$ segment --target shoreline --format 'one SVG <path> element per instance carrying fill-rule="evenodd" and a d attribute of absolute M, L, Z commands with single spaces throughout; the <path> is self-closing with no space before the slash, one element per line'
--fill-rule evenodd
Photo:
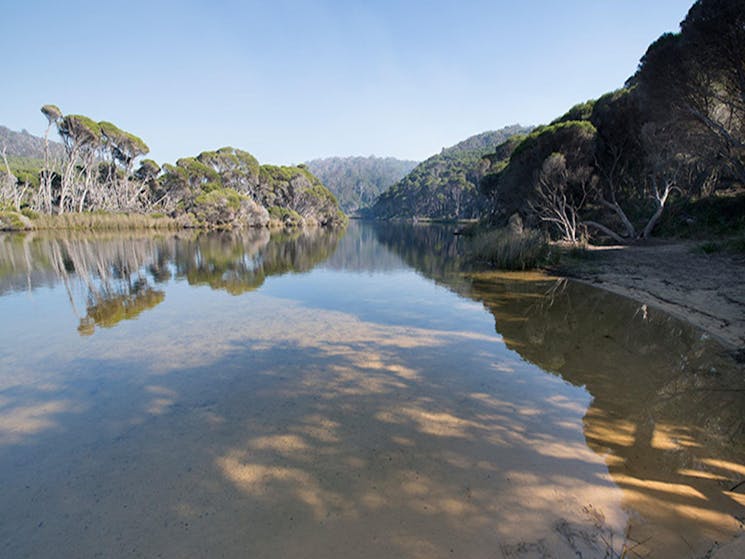
<path fill-rule="evenodd" d="M 706 254 L 697 248 L 703 243 L 692 241 L 665 241 L 647 245 L 627 246 L 589 247 L 583 256 L 562 255 L 561 264 L 549 272 L 627 297 L 662 310 L 699 328 L 718 341 L 741 362 L 745 359 L 745 255 L 724 253 Z"/>
<path fill-rule="evenodd" d="M 158 231 L 210 231 L 265 230 L 274 231 L 316 228 L 332 228 L 345 227 L 346 223 L 321 224 L 313 223 L 288 224 L 277 219 L 271 219 L 266 225 L 236 225 L 212 226 L 196 223 L 187 216 L 172 217 L 156 213 L 152 214 L 130 213 L 84 212 L 47 215 L 42 215 L 31 218 L 20 212 L 0 212 L 0 233 L 26 233 L 36 231 Z"/>

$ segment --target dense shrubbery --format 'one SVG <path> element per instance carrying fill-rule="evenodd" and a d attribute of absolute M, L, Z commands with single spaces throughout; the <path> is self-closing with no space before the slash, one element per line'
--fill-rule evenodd
<path fill-rule="evenodd" d="M 548 127 L 539 127 L 514 149 L 507 161 L 496 154 L 490 157 L 488 173 L 481 182 L 481 190 L 490 199 L 489 221 L 499 225 L 517 211 L 532 225 L 543 224 L 552 234 L 576 242 L 583 234 L 622 243 L 650 237 L 659 225 L 666 234 L 687 229 L 671 225 L 671 218 L 680 218 L 691 228 L 701 227 L 716 234 L 726 210 L 719 202 L 706 203 L 723 190 L 742 192 L 745 187 L 745 78 L 745 0 L 700 0 L 693 5 L 677 34 L 665 34 L 648 48 L 637 71 L 624 88 L 574 107 Z M 702 209 L 700 218 L 685 217 L 684 206 Z M 718 218 L 702 210 L 712 204 L 722 212 Z"/>

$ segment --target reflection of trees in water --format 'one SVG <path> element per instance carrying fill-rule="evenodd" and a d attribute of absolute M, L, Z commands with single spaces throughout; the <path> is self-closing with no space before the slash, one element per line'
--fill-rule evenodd
<path fill-rule="evenodd" d="M 735 514 L 744 512 L 729 490 L 743 477 L 745 453 L 745 395 L 742 369 L 718 346 L 696 329 L 672 317 L 616 295 L 573 282 L 560 283 L 474 280 L 469 296 L 484 303 L 495 317 L 496 328 L 508 346 L 527 360 L 577 386 L 584 386 L 594 398 L 584 417 L 584 433 L 589 446 L 605 459 L 615 483 L 625 490 L 626 504 L 638 511 L 653 525 L 640 530 L 650 532 L 660 525 L 673 532 L 683 530 L 698 534 L 718 528 L 736 529 Z"/>
<path fill-rule="evenodd" d="M 100 238 L 93 236 L 78 237 L 58 237 L 45 239 L 39 243 L 40 250 L 47 256 L 47 260 L 65 287 L 73 311 L 80 321 L 78 331 L 83 335 L 93 335 L 96 326 L 110 328 L 122 321 L 135 318 L 144 311 L 154 307 L 165 299 L 165 292 L 154 289 L 151 285 L 153 278 L 144 268 L 146 262 L 159 260 L 166 248 L 156 239 Z M 78 311 L 77 293 L 83 292 L 85 315 Z"/>
<path fill-rule="evenodd" d="M 737 367 L 718 346 L 696 329 L 671 316 L 610 293 L 572 282 L 532 282 L 486 279 L 477 278 L 473 282 L 469 296 L 482 302 L 495 317 L 496 328 L 509 348 L 547 371 L 557 373 L 573 384 L 587 387 L 596 400 L 618 407 L 617 411 L 639 408 L 667 413 L 680 413 L 678 398 L 712 400 L 705 388 L 725 379 L 725 372 Z M 738 416 L 717 425 L 725 436 L 745 436 L 745 417 Z M 686 418 L 703 426 L 712 410 L 702 401 L 685 411 Z"/>
<path fill-rule="evenodd" d="M 207 285 L 214 289 L 222 289 L 235 295 L 256 289 L 264 282 L 264 276 L 261 261 L 261 253 L 269 241 L 269 233 L 265 230 L 242 233 L 225 233 L 210 235 L 201 235 L 191 239 L 186 239 L 176 244 L 172 259 L 177 277 L 186 279 L 190 285 Z"/>
<path fill-rule="evenodd" d="M 458 280 L 459 274 L 466 266 L 464 255 L 464 239 L 454 234 L 454 226 L 444 225 L 413 225 L 405 223 L 375 223 L 373 227 L 378 241 L 400 257 L 404 262 L 435 282 L 450 284 Z"/>
<path fill-rule="evenodd" d="M 291 234 L 273 235 L 262 254 L 262 260 L 264 271 L 266 276 L 280 275 L 291 272 L 303 273 L 311 270 L 321 263 L 329 259 L 336 249 L 340 237 L 345 232 L 329 230 L 322 228 L 313 228 L 297 231 Z"/>
<path fill-rule="evenodd" d="M 66 234 L 51 236 L 31 234 L 0 237 L 0 280 L 4 289 L 32 289 L 44 284 L 61 283 L 65 288 L 72 310 L 80 322 L 78 330 L 83 335 L 93 334 L 96 326 L 110 328 L 125 320 L 134 319 L 144 311 L 155 307 L 165 299 L 165 292 L 156 287 L 169 281 L 174 276 L 186 279 L 190 285 L 206 285 L 236 295 L 253 290 L 262 285 L 266 277 L 291 272 L 305 272 L 327 259 L 335 251 L 339 233 L 320 229 L 310 229 L 291 234 L 283 233 L 272 236 L 265 230 L 215 234 L 189 234 L 169 237 L 83 234 Z"/>
<path fill-rule="evenodd" d="M 728 490 L 743 479 L 745 456 L 745 396 L 743 371 L 721 348 L 696 329 L 666 314 L 602 290 L 564 280 L 511 280 L 497 274 L 459 275 L 460 264 L 452 235 L 439 228 L 408 227 L 409 233 L 377 229 L 378 238 L 422 274 L 464 296 L 480 302 L 494 315 L 496 329 L 508 347 L 549 373 L 557 374 L 575 386 L 584 386 L 594 399 L 584 418 L 584 431 L 588 446 L 605 459 L 614 482 L 624 490 L 626 504 L 643 515 L 650 526 L 638 528 L 641 533 L 654 531 L 656 525 L 669 534 L 688 532 L 693 536 L 715 529 L 736 529 L 735 515 L 743 509 Z"/>
<path fill-rule="evenodd" d="M 380 273 L 404 269 L 408 267 L 397 254 L 387 248 L 379 242 L 376 232 L 371 226 L 352 221 L 348 226 L 344 235 L 340 238 L 337 249 L 325 263 L 325 267 L 335 270 L 340 270 L 352 272 Z"/>
<path fill-rule="evenodd" d="M 335 249 L 339 233 L 320 228 L 300 231 L 293 234 L 283 233 L 271 235 L 265 230 L 205 235 L 177 244 L 174 260 L 177 276 L 186 278 L 190 285 L 207 285 L 214 289 L 223 289 L 234 295 L 254 290 L 262 285 L 266 277 L 292 272 L 307 272 L 329 257 Z"/>

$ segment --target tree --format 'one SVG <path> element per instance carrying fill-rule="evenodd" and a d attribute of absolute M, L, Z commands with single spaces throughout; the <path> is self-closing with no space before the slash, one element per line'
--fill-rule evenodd
<path fill-rule="evenodd" d="M 556 170 L 557 159 L 550 157 L 554 154 L 561 154 L 564 159 L 563 164 L 571 175 L 566 178 L 573 181 L 575 172 L 581 174 L 579 170 L 592 168 L 597 132 L 592 123 L 585 121 L 571 121 L 538 128 L 522 140 L 519 145 L 512 150 L 507 166 L 498 172 L 498 180 L 490 179 L 486 185 L 492 192 L 496 220 L 503 221 L 515 213 L 520 213 L 529 226 L 545 221 L 537 209 L 545 204 L 548 175 L 541 173 L 551 169 L 543 167 L 547 161 L 552 159 L 552 169 Z"/>
<path fill-rule="evenodd" d="M 21 210 L 21 201 L 25 192 L 25 188 L 20 190 L 17 187 L 18 183 L 18 179 L 12 172 L 6 155 L 7 147 L 4 143 L 0 153 L 4 164 L 5 173 L 0 174 L 0 202 L 9 201 L 17 212 Z"/>
<path fill-rule="evenodd" d="M 100 126 L 90 118 L 82 115 L 67 115 L 57 120 L 57 128 L 67 152 L 68 159 L 63 173 L 57 213 L 62 214 L 67 209 L 75 209 L 82 211 L 84 203 L 92 182 L 95 178 L 93 171 L 97 152 L 101 146 L 102 134 Z"/>
<path fill-rule="evenodd" d="M 643 126 L 642 133 L 648 168 L 646 187 L 649 197 L 653 200 L 654 210 L 640 234 L 640 238 L 649 238 L 661 216 L 668 200 L 673 191 L 682 192 L 679 183 L 679 178 L 683 173 L 685 168 L 691 164 L 691 156 L 681 148 L 683 132 L 679 130 L 674 132 L 674 122 L 666 125 L 649 122 Z"/>
<path fill-rule="evenodd" d="M 543 163 L 537 179 L 537 184 L 533 198 L 530 202 L 530 206 L 540 220 L 553 225 L 560 233 L 562 239 L 575 244 L 579 239 L 583 224 L 581 217 L 581 212 L 592 192 L 597 181 L 592 169 L 589 165 L 580 165 L 569 169 L 565 154 L 555 152 L 548 156 Z"/>
<path fill-rule="evenodd" d="M 712 137 L 719 140 L 723 155 L 732 166 L 740 181 L 745 183 L 745 0 L 697 0 L 680 26 L 688 63 L 697 71 L 697 79 L 689 87 L 700 90 L 698 95 L 691 95 L 688 111 L 708 129 Z"/>
<path fill-rule="evenodd" d="M 644 195 L 638 192 L 638 186 L 643 180 L 644 172 L 643 168 L 644 154 L 640 134 L 643 123 L 643 117 L 637 92 L 633 89 L 625 88 L 604 95 L 595 103 L 591 119 L 597 130 L 597 139 L 594 165 L 598 171 L 599 181 L 594 200 L 602 209 L 610 212 L 610 216 L 598 216 L 608 223 L 607 228 L 611 233 L 605 232 L 617 241 L 635 239 L 638 231 L 627 214 L 628 208 Z M 611 232 L 617 221 L 622 233 Z M 601 230 L 595 221 L 595 228 Z"/>
<path fill-rule="evenodd" d="M 53 208 L 52 195 L 53 172 L 50 168 L 49 145 L 49 134 L 51 127 L 57 123 L 63 116 L 61 110 L 55 105 L 48 104 L 41 107 L 41 111 L 47 119 L 48 123 L 44 136 L 44 162 L 41 174 L 39 198 L 37 206 L 40 211 L 44 212 L 51 213 Z"/>
<path fill-rule="evenodd" d="M 150 150 L 143 140 L 107 121 L 98 122 L 102 133 L 102 147 L 109 155 L 110 163 L 106 171 L 106 188 L 102 193 L 104 198 L 108 198 L 114 209 L 135 209 L 140 203 L 139 198 L 147 191 L 142 181 L 131 180 L 131 174 L 136 158 L 147 154 Z M 117 171 L 117 164 L 121 167 L 121 177 Z"/>
<path fill-rule="evenodd" d="M 633 80 L 640 85 L 653 112 L 664 116 L 663 120 L 678 120 L 692 130 L 699 129 L 708 139 L 697 148 L 715 152 L 716 159 L 726 164 L 728 174 L 732 174 L 740 183 L 745 183 L 745 0 L 700 0 L 695 3 L 682 23 L 680 33 L 663 35 L 649 47 Z"/>

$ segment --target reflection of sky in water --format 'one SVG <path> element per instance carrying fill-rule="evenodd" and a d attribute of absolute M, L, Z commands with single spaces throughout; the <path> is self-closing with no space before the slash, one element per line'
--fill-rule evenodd
<path fill-rule="evenodd" d="M 481 313 L 464 313 L 464 302 L 445 288 L 425 280 L 413 270 L 383 273 L 379 274 L 338 272 L 321 269 L 306 275 L 300 283 L 292 277 L 278 277 L 269 282 L 261 289 L 262 293 L 301 302 L 308 306 L 351 313 L 363 320 L 384 324 L 433 327 L 446 330 L 475 328 L 481 332 L 494 334 L 493 321 L 480 305 L 471 308 L 480 309 Z"/>
<path fill-rule="evenodd" d="M 742 451 L 717 447 L 702 426 L 713 411 L 691 393 L 685 372 L 713 364 L 717 352 L 695 332 L 655 312 L 644 322 L 632 304 L 580 286 L 565 286 L 548 297 L 552 282 L 463 281 L 427 251 L 427 228 L 384 246 L 366 229 L 354 225 L 342 243 L 321 235 L 273 245 L 265 237 L 233 242 L 223 237 L 136 245 L 144 258 L 157 246 L 175 277 L 155 285 L 144 261 L 135 273 L 166 293 L 157 305 L 82 337 L 64 285 L 10 290 L 0 300 L 0 363 L 0 476 L 5 483 L 0 515 L 0 536 L 11 556 L 46 556 L 63 548 L 68 556 L 125 555 L 300 557 L 453 557 L 476 557 L 499 549 L 504 557 L 602 555 L 612 535 L 615 548 L 653 536 L 639 550 L 656 557 L 685 557 L 737 532 L 735 496 L 722 491 L 740 472 Z M 74 274 L 67 278 L 78 315 L 85 315 L 88 296 Z M 201 247 L 209 268 L 196 267 L 187 247 Z M 131 283 L 106 277 L 115 295 L 126 295 Z M 239 266 L 259 254 L 263 269 L 249 272 Z M 104 243 L 119 258 L 131 247 Z M 227 293 L 244 281 L 251 290 Z M 225 287 L 226 269 L 237 282 Z"/>

